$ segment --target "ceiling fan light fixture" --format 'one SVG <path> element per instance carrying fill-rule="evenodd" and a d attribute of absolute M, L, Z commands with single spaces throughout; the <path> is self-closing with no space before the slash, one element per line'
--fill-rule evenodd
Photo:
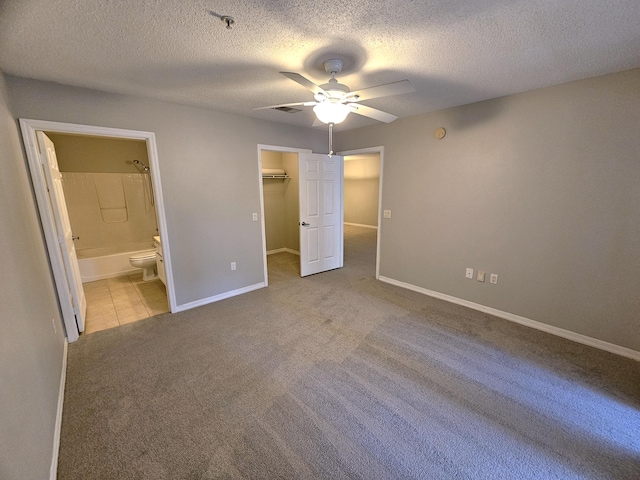
<path fill-rule="evenodd" d="M 344 121 L 351 110 L 350 107 L 340 102 L 325 101 L 314 106 L 313 110 L 319 120 L 326 124 L 338 124 Z"/>

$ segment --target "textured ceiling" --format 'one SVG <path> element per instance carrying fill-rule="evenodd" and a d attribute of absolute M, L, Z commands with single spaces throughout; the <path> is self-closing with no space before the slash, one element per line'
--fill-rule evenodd
<path fill-rule="evenodd" d="M 7 0 L 0 2 L 0 67 L 4 73 L 115 92 L 134 94 L 285 123 L 310 126 L 314 119 L 310 108 L 294 114 L 271 110 L 252 111 L 252 107 L 312 100 L 312 93 L 277 72 L 296 71 L 320 85 L 328 80 L 321 63 L 331 57 L 345 60 L 345 71 L 337 78 L 354 90 L 409 78 L 417 92 L 367 101 L 368 105 L 403 117 L 640 66 L 640 1 L 636 0 L 333 0 L 223 0 L 219 1 L 145 0 Z M 376 122 L 352 114 L 339 129 L 344 130 Z M 236 23 L 230 31 L 211 13 L 235 17 Z"/>

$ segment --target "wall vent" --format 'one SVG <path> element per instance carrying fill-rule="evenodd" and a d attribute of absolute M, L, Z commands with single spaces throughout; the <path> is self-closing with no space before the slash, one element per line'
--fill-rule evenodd
<path fill-rule="evenodd" d="M 302 111 L 301 109 L 298 109 L 290 107 L 283 106 L 281 107 L 275 107 L 274 110 L 276 110 L 288 113 L 296 113 Z"/>

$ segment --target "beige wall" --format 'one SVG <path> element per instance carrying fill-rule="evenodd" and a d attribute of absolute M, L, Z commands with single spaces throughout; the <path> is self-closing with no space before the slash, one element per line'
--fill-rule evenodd
<path fill-rule="evenodd" d="M 299 238 L 300 240 L 299 217 L 299 171 L 298 154 L 284 152 L 282 155 L 283 166 L 290 178 L 285 185 L 285 202 L 287 207 L 286 214 L 286 223 L 285 227 L 286 233 L 286 248 L 296 252 L 300 252 Z"/>
<path fill-rule="evenodd" d="M 267 252 L 280 249 L 285 248 L 286 244 L 285 218 L 286 212 L 286 206 L 284 194 L 285 184 L 285 180 L 279 179 L 273 179 L 265 178 L 263 182 L 265 226 L 266 246 Z M 282 161 L 282 156 L 281 152 L 266 151 L 262 151 L 262 164 L 263 168 L 272 169 L 283 168 Z"/>
<path fill-rule="evenodd" d="M 326 147 L 325 133 L 309 128 L 301 128 L 192 107 L 173 104 L 132 96 L 120 95 L 14 77 L 7 77 L 8 90 L 16 115 L 20 117 L 155 132 L 158 147 L 159 165 L 167 222 L 168 238 L 162 240 L 170 245 L 177 304 L 183 305 L 260 283 L 264 280 L 264 271 L 261 223 L 252 221 L 252 213 L 260 211 L 259 185 L 256 178 L 257 144 L 268 144 L 324 151 Z M 237 261 L 237 271 L 231 271 L 229 264 Z"/>
<path fill-rule="evenodd" d="M 64 334 L 43 240 L 13 112 L 9 110 L 3 76 L 0 71 L 0 155 L 2 170 L 0 177 L 0 287 L 1 294 L 0 309 L 0 456 L 0 476 L 3 480 L 42 479 L 48 478 L 52 459 L 56 413 L 64 351 Z"/>
<path fill-rule="evenodd" d="M 347 156 L 344 163 L 344 222 L 372 226 L 378 226 L 379 179 L 380 175 L 380 158 L 378 153 L 374 154 Z"/>
<path fill-rule="evenodd" d="M 132 160 L 138 160 L 144 165 L 150 165 L 145 141 L 79 135 L 59 134 L 48 132 L 48 136 L 54 143 L 59 166 L 63 176 L 62 180 L 71 226 L 75 236 L 79 237 L 75 244 L 79 258 L 85 258 L 139 250 L 153 247 L 152 236 L 159 234 L 150 173 L 144 173 L 143 168 L 134 164 Z"/>
<path fill-rule="evenodd" d="M 298 219 L 299 215 L 298 182 L 298 165 L 297 154 L 268 151 L 262 151 L 262 162 L 263 168 L 280 168 L 285 170 L 290 179 L 263 179 L 266 246 L 268 252 L 284 248 L 295 251 L 299 251 L 299 238 Z"/>
<path fill-rule="evenodd" d="M 132 162 L 135 158 L 145 164 L 149 166 L 146 142 L 138 140 L 107 138 L 82 135 L 72 135 L 47 132 L 48 137 L 54 142 L 59 166 L 61 172 L 125 173 L 138 173 L 142 172 Z"/>
<path fill-rule="evenodd" d="M 79 238 L 74 242 L 79 259 L 139 250 L 153 247 L 153 236 L 158 234 L 155 206 L 152 200 L 151 178 L 149 174 L 131 173 L 88 173 L 66 172 L 61 179 L 73 234 Z"/>
<path fill-rule="evenodd" d="M 336 135 L 339 151 L 383 145 L 385 149 L 383 208 L 392 210 L 392 218 L 382 220 L 380 267 L 383 276 L 490 307 L 635 350 L 640 351 L 640 153 L 640 68 L 615 74 L 580 81 L 350 131 Z M 498 285 L 464 279 L 465 266 L 500 275 Z M 448 135 L 440 141 L 432 135 L 437 127 L 445 127 Z"/>

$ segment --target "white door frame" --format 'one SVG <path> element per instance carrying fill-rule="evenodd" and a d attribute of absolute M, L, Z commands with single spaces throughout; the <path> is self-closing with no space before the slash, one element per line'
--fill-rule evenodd
<path fill-rule="evenodd" d="M 343 156 L 358 155 L 374 153 L 378 153 L 380 160 L 380 174 L 379 181 L 378 204 L 378 225 L 377 234 L 376 257 L 376 265 L 375 278 L 379 281 L 380 273 L 380 253 L 382 221 L 382 194 L 383 180 L 384 150 L 384 146 L 378 146 L 374 147 L 371 147 L 345 151 L 338 152 L 337 154 Z"/>
<path fill-rule="evenodd" d="M 31 176 L 54 277 L 59 291 L 63 286 L 59 285 L 61 279 L 65 278 L 64 264 L 58 247 L 54 219 L 47 193 L 46 183 L 42 170 L 36 132 L 43 131 L 56 133 L 79 134 L 106 137 L 140 140 L 145 140 L 149 159 L 159 229 L 163 245 L 163 256 L 165 265 L 167 281 L 167 294 L 171 312 L 176 312 L 175 295 L 172 271 L 170 248 L 162 190 L 156 141 L 154 132 L 138 131 L 96 126 L 65 123 L 21 118 L 19 121 Z M 63 317 L 68 341 L 72 342 L 78 339 L 79 333 L 75 324 L 75 317 L 71 319 L 63 307 Z M 64 301 L 60 298 L 61 306 Z"/>
<path fill-rule="evenodd" d="M 262 144 L 258 144 L 257 146 L 259 198 L 260 198 L 260 213 L 262 233 L 262 241 L 263 257 L 264 271 L 263 275 L 264 279 L 264 286 L 268 287 L 267 249 L 266 251 L 266 231 L 264 215 L 264 197 L 262 173 L 262 151 L 268 151 L 290 153 L 312 153 L 312 149 L 307 149 L 291 147 L 286 147 Z"/>

